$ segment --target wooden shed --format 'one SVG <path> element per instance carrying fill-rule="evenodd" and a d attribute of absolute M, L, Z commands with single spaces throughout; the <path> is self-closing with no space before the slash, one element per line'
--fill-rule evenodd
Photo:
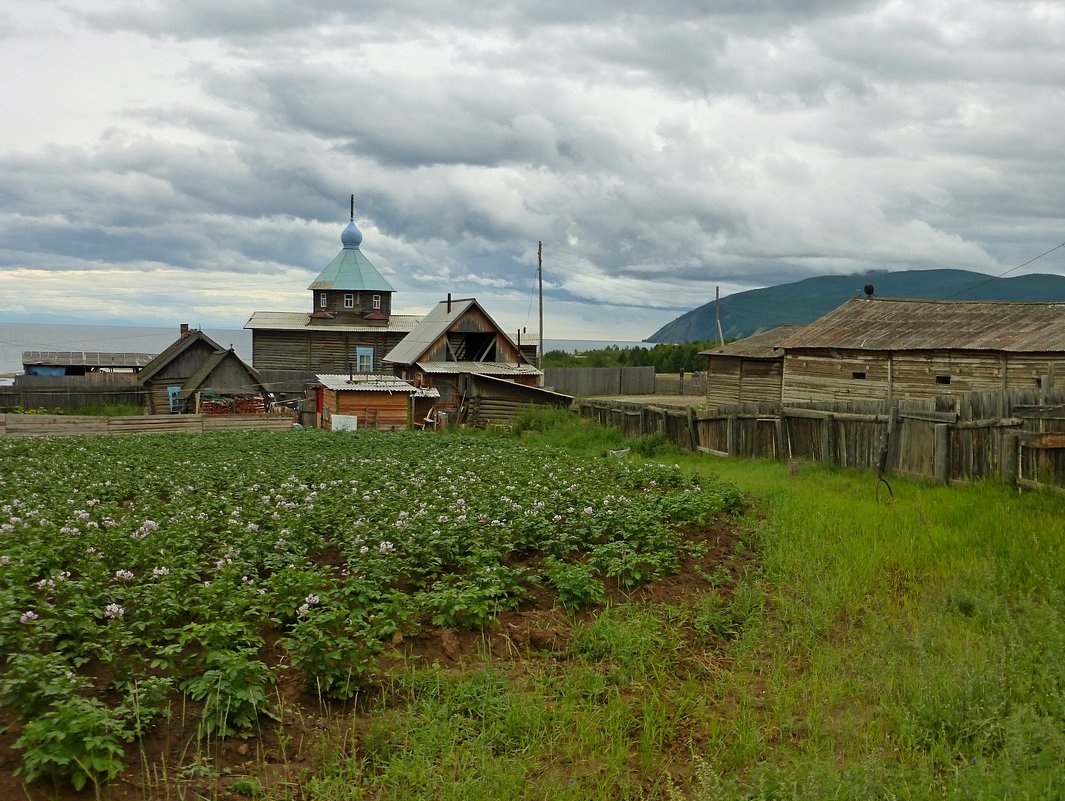
<path fill-rule="evenodd" d="M 473 298 L 453 300 L 449 297 L 440 303 L 383 359 L 399 377 L 419 387 L 437 388 L 440 396 L 437 409 L 455 420 L 464 412 L 470 384 L 462 380 L 464 376 L 488 376 L 531 387 L 538 387 L 543 373 L 530 363 L 527 357 Z"/>
<path fill-rule="evenodd" d="M 464 420 L 475 426 L 483 426 L 495 423 L 511 424 L 520 412 L 531 407 L 569 408 L 573 401 L 573 396 L 486 375 L 468 374 L 461 377 L 460 388 L 467 401 Z"/>
<path fill-rule="evenodd" d="M 782 402 L 919 399 L 984 390 L 1048 388 L 1065 384 L 1065 303 L 1037 303 L 907 300 L 866 297 L 851 300 L 783 340 L 784 358 Z"/>
<path fill-rule="evenodd" d="M 138 375 L 138 381 L 145 390 L 147 410 L 150 414 L 190 412 L 221 413 L 260 413 L 266 410 L 267 393 L 256 371 L 243 362 L 231 348 L 225 350 L 200 330 L 192 330 L 182 336 L 147 364 Z"/>
<path fill-rule="evenodd" d="M 746 338 L 729 343 L 721 347 L 701 351 L 700 355 L 707 356 L 706 404 L 708 408 L 723 404 L 742 402 L 780 401 L 784 353 L 778 346 L 783 340 L 797 332 L 802 326 L 790 325 L 774 328 Z"/>
<path fill-rule="evenodd" d="M 367 429 L 388 431 L 406 428 L 413 424 L 423 425 L 426 417 L 432 418 L 433 402 L 440 396 L 434 389 L 420 388 L 393 376 L 384 375 L 334 374 L 319 374 L 317 378 L 319 393 L 319 407 L 322 427 L 328 429 Z"/>

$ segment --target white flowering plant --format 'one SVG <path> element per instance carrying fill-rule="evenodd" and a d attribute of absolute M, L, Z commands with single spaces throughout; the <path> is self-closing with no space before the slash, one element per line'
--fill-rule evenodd
<path fill-rule="evenodd" d="M 271 713 L 269 688 L 283 671 L 297 671 L 304 685 L 342 699 L 373 682 L 377 656 L 395 638 L 433 625 L 476 630 L 528 602 L 532 585 L 552 589 L 560 606 L 573 608 L 601 603 L 608 585 L 627 590 L 677 569 L 687 534 L 741 503 L 735 488 L 644 461 L 592 459 L 507 438 L 364 433 L 343 439 L 318 431 L 286 432 L 261 431 L 143 437 L 45 438 L 27 448 L 17 440 L 0 437 L 0 650 L 10 656 L 0 682 L 0 701 L 16 710 L 23 723 L 44 717 L 70 698 L 53 696 L 44 677 L 38 691 L 17 670 L 19 659 L 47 654 L 106 699 L 125 732 L 135 730 L 120 710 L 131 707 L 131 689 L 159 679 L 158 692 L 184 693 L 206 704 L 201 729 L 213 735 L 241 734 Z M 38 739 L 19 746 L 37 775 L 76 776 L 69 764 L 34 757 L 47 733 L 37 725 Z M 279 660 L 264 643 L 280 642 L 287 658 Z M 116 762 L 107 756 L 97 774 L 111 776 Z"/>

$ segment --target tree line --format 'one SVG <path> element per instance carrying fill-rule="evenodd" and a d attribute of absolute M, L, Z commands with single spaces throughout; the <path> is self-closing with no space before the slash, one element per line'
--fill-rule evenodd
<path fill-rule="evenodd" d="M 548 351 L 544 358 L 544 366 L 550 368 L 573 367 L 624 367 L 653 366 L 658 373 L 706 371 L 706 357 L 698 355 L 700 351 L 716 347 L 716 341 L 682 343 L 656 343 L 651 348 L 640 346 L 624 348 L 614 345 L 602 349 L 576 352 L 557 350 Z"/>

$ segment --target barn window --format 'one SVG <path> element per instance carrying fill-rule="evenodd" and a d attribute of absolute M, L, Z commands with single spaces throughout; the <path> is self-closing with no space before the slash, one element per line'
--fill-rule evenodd
<path fill-rule="evenodd" d="M 861 380 L 865 380 L 867 376 L 865 371 L 853 371 L 852 374 L 852 379 Z"/>
<path fill-rule="evenodd" d="M 323 292 L 319 294 L 319 304 L 321 308 L 326 308 L 328 303 L 328 298 L 327 293 Z"/>
<path fill-rule="evenodd" d="M 937 384 L 943 385 L 947 385 L 951 384 L 951 376 L 947 375 L 937 375 L 935 380 Z"/>
<path fill-rule="evenodd" d="M 354 308 L 354 297 L 352 293 L 348 293 L 344 295 L 344 308 L 349 309 Z"/>
<path fill-rule="evenodd" d="M 356 347 L 356 362 L 355 371 L 359 373 L 374 373 L 374 351 L 373 347 Z"/>
<path fill-rule="evenodd" d="M 372 308 L 376 310 L 381 308 L 381 295 L 372 295 Z"/>

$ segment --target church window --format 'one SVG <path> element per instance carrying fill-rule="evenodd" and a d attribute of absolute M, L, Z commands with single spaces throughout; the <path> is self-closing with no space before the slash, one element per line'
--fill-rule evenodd
<path fill-rule="evenodd" d="M 373 347 L 360 347 L 356 347 L 356 360 L 355 371 L 358 373 L 373 373 L 374 369 L 374 351 Z"/>

